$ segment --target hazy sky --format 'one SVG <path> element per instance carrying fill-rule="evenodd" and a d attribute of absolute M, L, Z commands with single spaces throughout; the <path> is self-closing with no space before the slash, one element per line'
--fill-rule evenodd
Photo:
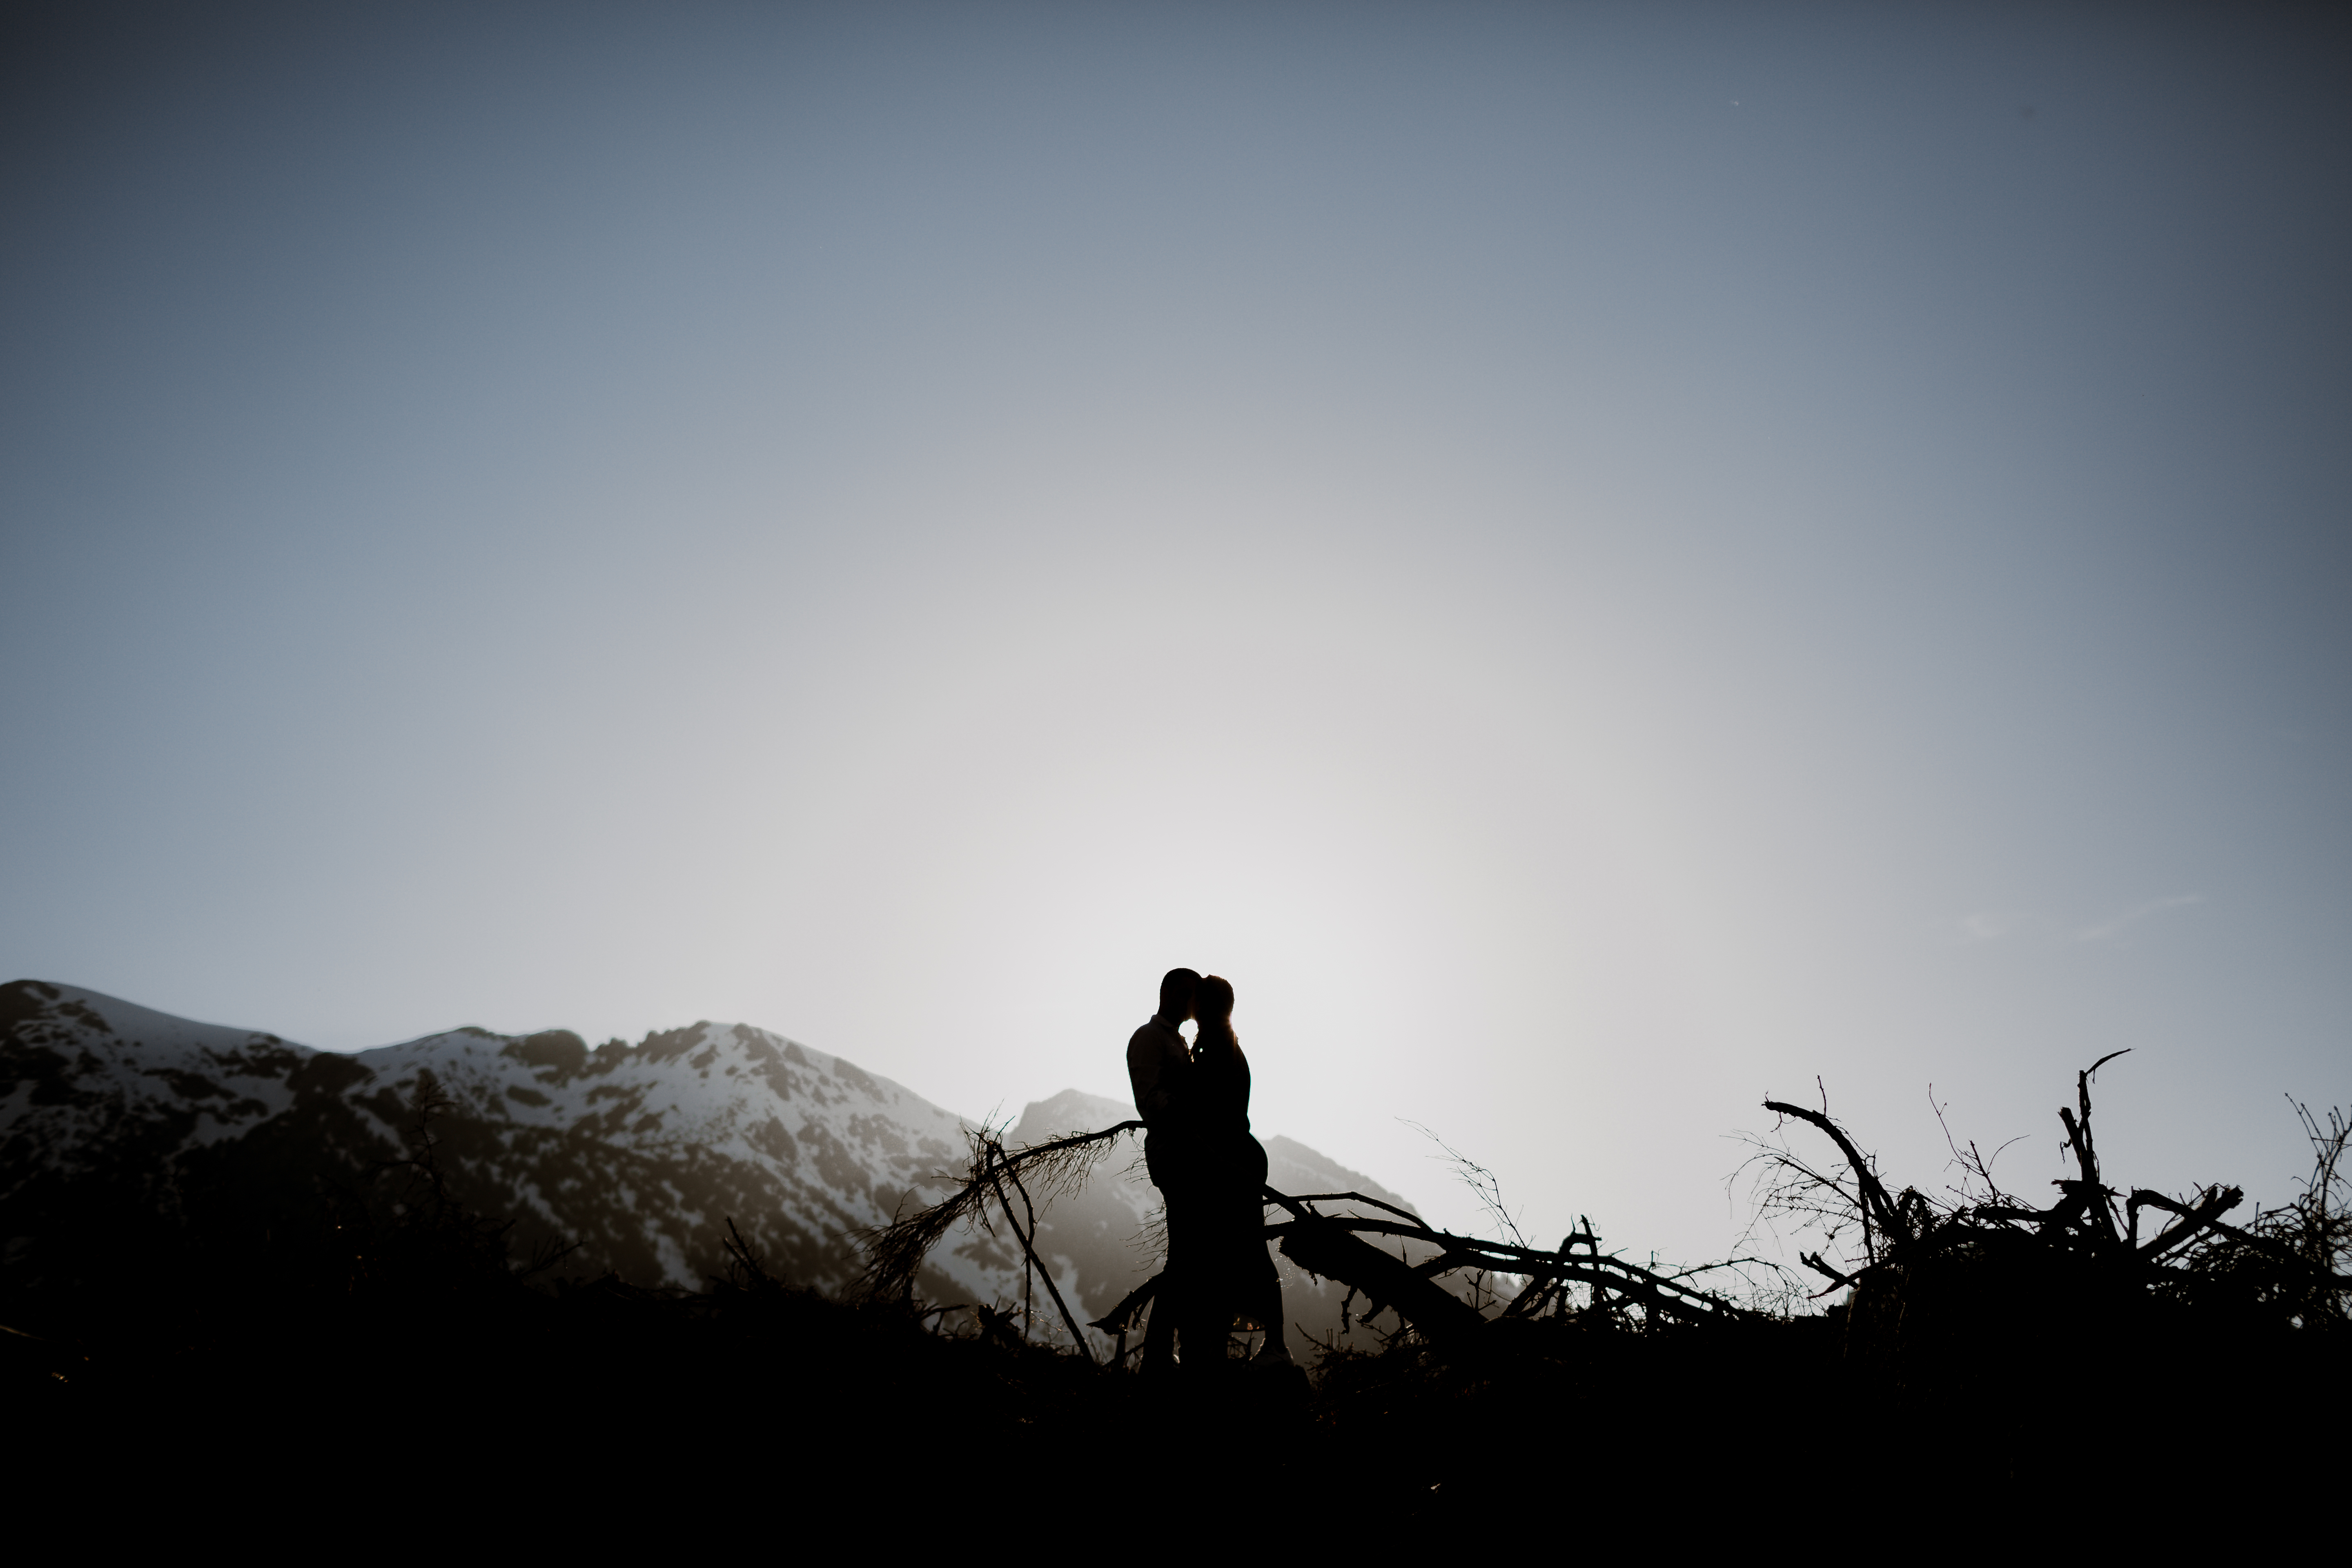
<path fill-rule="evenodd" d="M 712 1016 L 772 1026 L 974 1116 L 1072 1087 L 1124 1095 L 1120 1047 L 1173 963 L 1232 978 L 1263 1132 L 1289 1132 L 1465 1225 L 1477 1216 L 1410 1121 L 1484 1160 L 1547 1240 L 1582 1214 L 1637 1252 L 1719 1254 L 1747 1215 L 1722 1186 L 1765 1096 L 1829 1095 L 1906 1181 L 1944 1179 L 1928 1087 L 2021 1192 L 2045 1194 L 2074 1069 L 2125 1046 L 2098 1100 L 2112 1175 L 2147 1185 L 2232 1179 L 2280 1202 L 2302 1163 L 2284 1095 L 2352 1100 L 2352 37 L 2317 8 L 1988 5 L 433 5 L 16 9 L 0 57 L 0 968 L 341 1049 L 465 1025 L 628 1036 Z"/>

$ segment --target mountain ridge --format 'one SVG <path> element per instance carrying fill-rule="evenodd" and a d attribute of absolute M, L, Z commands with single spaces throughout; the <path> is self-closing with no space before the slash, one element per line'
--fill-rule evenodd
<path fill-rule="evenodd" d="M 751 1025 L 709 1021 L 593 1047 L 568 1029 L 510 1037 L 471 1026 L 353 1053 L 323 1052 L 263 1031 L 203 1024 L 63 983 L 21 980 L 0 987 L 0 1275 L 12 1289 L 39 1282 L 55 1234 L 100 1192 L 112 1203 L 247 1205 L 241 1223 L 294 1225 L 306 1196 L 329 1204 L 338 1183 L 412 1157 L 421 1104 L 441 1102 L 430 1123 L 433 1156 L 454 1194 L 475 1211 L 513 1220 L 510 1245 L 525 1257 L 573 1247 L 566 1268 L 690 1290 L 721 1269 L 730 1221 L 782 1279 L 839 1295 L 861 1269 L 856 1233 L 946 1195 L 960 1178 L 971 1121 L 848 1061 Z M 1081 1187 L 1040 1213 L 1036 1247 L 1082 1318 L 1099 1317 L 1158 1266 L 1149 1237 L 1158 1202 L 1129 1139 Z M 917 1289 L 932 1302 L 1011 1307 L 1029 1294 L 1017 1242 L 999 1231 L 952 1234 L 936 1248 Z M 1127 1103 L 1071 1089 L 1027 1104 L 1010 1135 L 1014 1143 L 1103 1128 L 1133 1116 Z M 1352 1190 L 1410 1207 L 1367 1178 L 1280 1136 L 1266 1139 L 1274 1184 L 1287 1190 Z M 1346 1330 L 1340 1292 L 1282 1264 L 1293 1347 Z"/>

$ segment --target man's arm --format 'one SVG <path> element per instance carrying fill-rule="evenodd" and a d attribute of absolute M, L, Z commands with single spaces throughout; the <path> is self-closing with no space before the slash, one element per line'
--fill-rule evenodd
<path fill-rule="evenodd" d="M 1131 1090 L 1139 1114 L 1150 1125 L 1156 1125 L 1175 1107 L 1183 1072 L 1192 1064 L 1182 1049 L 1181 1038 L 1154 1023 L 1148 1023 L 1133 1035 L 1127 1052 Z"/>

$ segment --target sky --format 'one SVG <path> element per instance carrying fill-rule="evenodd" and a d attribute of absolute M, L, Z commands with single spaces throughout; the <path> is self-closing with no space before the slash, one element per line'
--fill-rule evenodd
<path fill-rule="evenodd" d="M 1171 964 L 1227 975 L 1256 1077 L 1254 1119 L 1411 1195 L 1442 1224 L 1492 1228 L 1435 1139 L 1489 1167 L 1517 1225 L 1548 1243 L 1588 1214 L 1609 1244 L 1689 1261 L 1731 1251 L 1752 1216 L 1736 1172 L 1767 1096 L 1827 1102 L 1903 1183 L 1950 1181 L 1946 1125 L 2028 1196 L 2062 1173 L 2056 1111 L 2091 1061 L 2109 1178 L 2170 1189 L 2224 1180 L 2283 1203 L 2305 1163 L 2289 1101 L 2352 1102 L 2352 125 L 2347 26 L 2317 7 L 1247 4 L 12 7 L 0 85 L 0 968 L 341 1050 L 469 1025 L 628 1037 L 709 1017 L 769 1026 L 977 1118 L 1072 1088 L 1124 1097 L 1122 1047 Z"/>

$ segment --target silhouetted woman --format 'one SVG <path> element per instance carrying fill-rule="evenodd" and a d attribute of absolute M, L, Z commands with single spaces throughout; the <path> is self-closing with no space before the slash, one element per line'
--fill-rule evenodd
<path fill-rule="evenodd" d="M 1230 983 L 1213 974 L 1202 979 L 1196 994 L 1195 1014 L 1200 1027 L 1193 1049 L 1195 1069 L 1188 1091 L 1196 1131 L 1203 1194 L 1196 1292 L 1197 1330 L 1186 1341 L 1222 1346 L 1236 1313 L 1256 1319 L 1266 1331 L 1259 1359 L 1287 1363 L 1279 1279 L 1264 1238 L 1264 1190 L 1268 1170 L 1265 1151 L 1249 1131 L 1250 1068 L 1231 1022 L 1235 995 Z"/>

